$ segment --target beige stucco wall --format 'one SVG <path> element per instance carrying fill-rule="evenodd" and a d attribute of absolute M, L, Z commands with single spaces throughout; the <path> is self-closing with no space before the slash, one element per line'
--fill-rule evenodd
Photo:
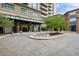
<path fill-rule="evenodd" d="M 37 19 L 41 19 L 41 13 L 40 12 L 33 9 L 30 9 L 21 5 L 22 4 L 13 4 L 15 5 L 15 9 L 10 11 L 3 8 L 2 7 L 0 3 L 0 12 L 3 13 L 11 15 L 20 16 L 30 18 L 39 20 Z M 21 8 L 23 7 L 28 9 L 28 14 L 25 15 L 21 14 L 20 9 Z M 36 17 L 32 16 L 33 12 L 35 12 L 39 15 Z M 28 6 L 31 7 L 31 6 L 30 2 Z"/>

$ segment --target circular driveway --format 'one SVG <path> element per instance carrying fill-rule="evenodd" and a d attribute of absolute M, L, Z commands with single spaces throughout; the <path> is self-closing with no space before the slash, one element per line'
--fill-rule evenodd
<path fill-rule="evenodd" d="M 68 33 L 65 35 L 61 37 L 52 39 L 50 40 L 36 40 L 29 38 L 29 36 L 35 33 L 38 33 L 36 32 L 25 32 L 27 33 L 14 34 L 7 37 L 0 38 L 0 55 L 4 55 L 3 56 L 7 55 L 8 57 L 8 55 L 15 56 L 79 56 L 79 34 L 75 33 Z"/>

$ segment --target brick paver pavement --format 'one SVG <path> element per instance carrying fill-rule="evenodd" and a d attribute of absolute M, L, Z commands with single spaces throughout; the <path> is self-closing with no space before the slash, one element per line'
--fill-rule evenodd
<path fill-rule="evenodd" d="M 0 39 L 0 55 L 4 55 L 3 56 L 7 55 L 8 57 L 8 55 L 15 56 L 13 55 L 18 56 L 24 56 L 22 55 L 27 56 L 61 56 L 59 55 L 64 56 L 77 56 L 78 55 L 79 57 L 79 34 L 75 33 L 66 33 L 68 34 L 64 36 L 59 38 L 48 40 L 37 40 L 29 38 L 30 35 L 34 33 L 32 32 L 28 33 L 27 31 L 26 33 L 14 34 L 10 36 L 6 37 Z"/>

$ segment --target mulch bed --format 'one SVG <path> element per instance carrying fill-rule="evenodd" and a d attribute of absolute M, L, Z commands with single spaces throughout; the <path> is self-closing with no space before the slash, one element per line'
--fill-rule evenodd
<path fill-rule="evenodd" d="M 59 35 L 60 34 L 64 34 L 62 33 L 49 33 L 50 36 Z"/>

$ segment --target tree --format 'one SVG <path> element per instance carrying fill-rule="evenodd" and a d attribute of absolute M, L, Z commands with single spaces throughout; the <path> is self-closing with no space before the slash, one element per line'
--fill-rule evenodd
<path fill-rule="evenodd" d="M 48 28 L 52 30 L 54 28 L 58 29 L 58 30 L 67 28 L 66 27 L 66 20 L 64 16 L 59 14 L 51 16 L 50 16 L 45 19 L 44 21 L 47 27 Z"/>
<path fill-rule="evenodd" d="M 5 14 L 0 13 L 0 27 L 6 28 L 11 27 L 15 26 L 14 25 L 14 20 L 11 20 L 4 15 Z"/>

